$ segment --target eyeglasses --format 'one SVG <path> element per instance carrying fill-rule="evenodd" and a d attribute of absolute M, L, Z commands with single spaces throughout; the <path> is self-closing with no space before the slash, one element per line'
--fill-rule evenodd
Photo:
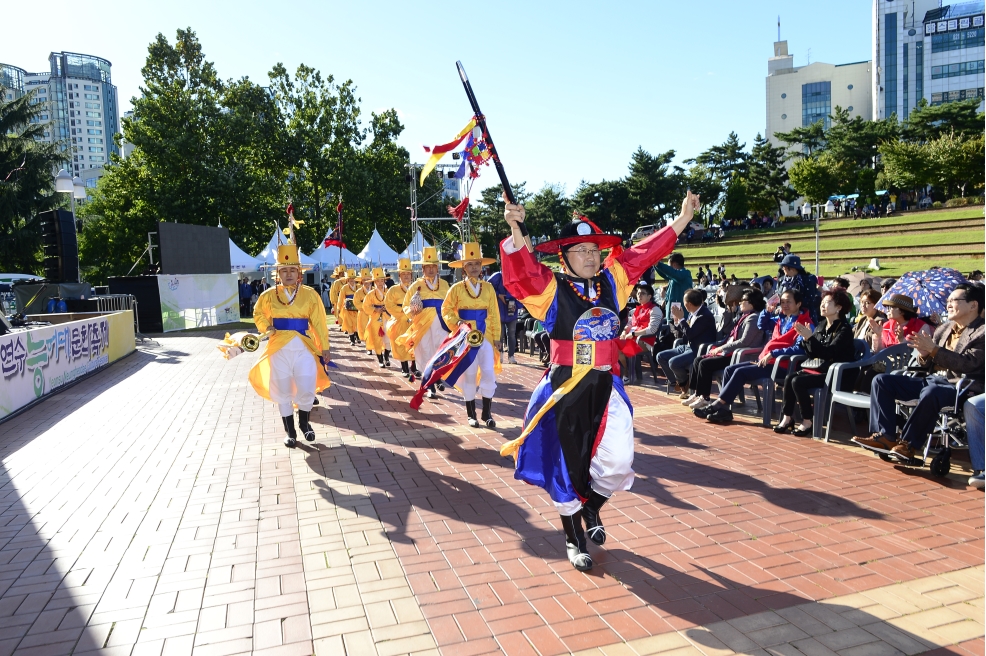
<path fill-rule="evenodd" d="M 598 257 L 601 253 L 600 249 L 596 248 L 594 249 L 572 249 L 567 252 L 570 253 L 576 253 L 584 257 L 592 256 L 593 257 Z"/>

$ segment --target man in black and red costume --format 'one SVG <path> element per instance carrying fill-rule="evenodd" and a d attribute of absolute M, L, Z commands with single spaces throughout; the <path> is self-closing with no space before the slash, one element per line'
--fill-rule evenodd
<path fill-rule="evenodd" d="M 566 272 L 555 273 L 537 261 L 526 242 L 525 211 L 522 205 L 506 204 L 505 215 L 513 234 L 501 243 L 503 280 L 508 290 L 543 324 L 550 337 L 550 368 L 533 393 L 525 415 L 525 427 L 519 438 L 501 447 L 501 455 L 512 455 L 516 461 L 515 478 L 545 488 L 559 512 L 566 535 L 568 559 L 577 570 L 584 571 L 592 567 L 584 533 L 596 544 L 604 544 L 606 536 L 599 510 L 615 491 L 630 489 L 634 478 L 632 409 L 619 374 L 617 339 L 620 333 L 619 314 L 642 273 L 673 251 L 677 238 L 699 206 L 699 198 L 689 192 L 676 221 L 626 251 L 620 250 L 621 237 L 605 234 L 583 216 L 561 229 L 559 238 L 537 246 L 539 252 L 557 254 Z M 603 266 L 600 250 L 615 248 Z"/>

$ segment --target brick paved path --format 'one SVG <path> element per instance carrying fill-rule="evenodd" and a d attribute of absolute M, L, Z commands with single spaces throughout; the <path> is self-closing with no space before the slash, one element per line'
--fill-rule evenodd
<path fill-rule="evenodd" d="M 291 451 L 285 449 L 275 407 L 256 397 L 245 380 L 252 354 L 225 363 L 215 351 L 217 334 L 170 336 L 0 426 L 0 653 L 204 653 L 350 654 L 471 653 L 552 654 L 591 649 L 596 654 L 723 653 L 916 653 L 958 642 L 957 653 L 983 654 L 983 494 L 889 465 L 855 450 L 782 435 L 746 423 L 723 429 L 696 420 L 656 389 L 631 387 L 638 447 L 634 491 L 618 495 L 603 511 L 609 537 L 605 548 L 591 547 L 597 567 L 586 575 L 568 565 L 557 515 L 541 490 L 513 480 L 512 463 L 498 455 L 499 444 L 519 434 L 521 413 L 541 370 L 524 356 L 520 366 L 506 366 L 494 405 L 498 430 L 468 429 L 457 392 L 410 412 L 411 386 L 333 336 L 337 363 L 332 387 L 314 414 L 319 440 Z"/>

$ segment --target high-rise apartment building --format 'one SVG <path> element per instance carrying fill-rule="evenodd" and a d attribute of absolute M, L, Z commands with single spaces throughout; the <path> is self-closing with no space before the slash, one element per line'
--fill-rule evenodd
<path fill-rule="evenodd" d="M 111 79 L 111 63 L 105 59 L 77 53 L 54 52 L 49 55 L 50 71 L 34 73 L 6 64 L 0 64 L 0 81 L 8 100 L 32 93 L 32 102 L 43 106 L 36 120 L 46 125 L 42 140 L 58 143 L 63 146 L 65 155 L 64 166 L 75 175 L 81 175 L 91 169 L 101 169 L 108 160 L 109 154 L 117 151 L 113 136 L 119 131 L 119 116 L 117 90 Z"/>
<path fill-rule="evenodd" d="M 873 119 L 882 119 L 896 113 L 899 120 L 905 120 L 922 97 L 932 105 L 978 97 L 982 109 L 984 92 L 984 0 L 947 4 L 937 0 L 873 0 L 873 49 L 875 68 L 873 79 Z"/>

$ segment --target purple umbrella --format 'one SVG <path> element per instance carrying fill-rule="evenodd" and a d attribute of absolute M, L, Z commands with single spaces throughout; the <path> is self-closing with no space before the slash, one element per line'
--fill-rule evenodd
<path fill-rule="evenodd" d="M 877 309 L 884 311 L 883 301 L 893 294 L 900 294 L 908 296 L 913 300 L 918 315 L 924 317 L 937 316 L 942 317 L 946 316 L 946 304 L 948 296 L 958 284 L 967 282 L 966 278 L 958 271 L 952 268 L 934 267 L 928 270 L 909 272 L 900 277 L 896 283 L 890 288 L 877 305 Z"/>

